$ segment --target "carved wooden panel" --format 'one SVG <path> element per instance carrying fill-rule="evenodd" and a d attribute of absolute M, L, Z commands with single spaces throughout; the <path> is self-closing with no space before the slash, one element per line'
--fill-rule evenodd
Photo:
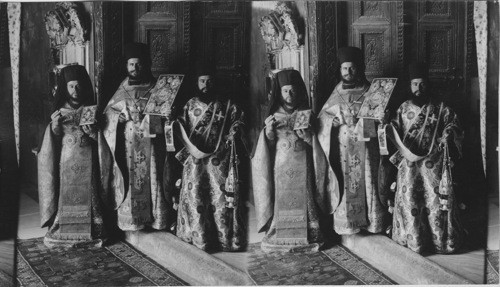
<path fill-rule="evenodd" d="M 423 1 L 418 4 L 419 8 L 419 20 L 423 21 L 435 19 L 437 20 L 441 20 L 445 19 L 450 20 L 454 18 L 457 12 L 456 7 L 457 9 L 456 3 L 448 1 Z"/>
<path fill-rule="evenodd" d="M 148 44 L 150 48 L 152 64 L 152 72 L 155 77 L 163 73 L 186 73 L 189 61 L 190 25 L 190 10 L 189 3 L 173 2 L 143 2 L 136 4 L 137 29 L 136 40 Z"/>
<path fill-rule="evenodd" d="M 443 1 L 427 1 L 414 3 L 407 12 L 410 16 L 411 34 L 411 38 L 415 39 L 411 46 L 411 50 L 412 60 L 415 60 L 428 63 L 429 69 L 429 77 L 433 85 L 434 93 L 444 99 L 449 100 L 449 103 L 457 103 L 465 99 L 466 81 L 467 52 L 470 48 L 466 41 L 467 31 L 467 18 L 465 12 L 465 2 Z"/>
<path fill-rule="evenodd" d="M 151 68 L 153 75 L 157 76 L 162 73 L 165 73 L 175 65 L 175 61 L 182 52 L 183 51 L 178 51 L 178 36 L 176 22 L 171 21 L 160 24 L 140 22 L 140 30 L 141 42 L 148 44 L 151 55 Z"/>
<path fill-rule="evenodd" d="M 250 19 L 248 13 L 248 3 L 240 2 L 227 2 L 193 3 L 193 14 L 197 15 L 193 22 L 197 23 L 191 35 L 196 38 L 197 61 L 214 64 L 217 71 L 216 76 L 220 92 L 231 95 L 235 99 L 243 99 L 242 94 L 246 93 L 248 73 L 247 70 L 248 52 L 248 37 L 246 34 L 248 23 Z"/>
<path fill-rule="evenodd" d="M 96 59 L 101 64 L 95 64 L 101 71 L 101 79 L 97 81 L 98 88 L 100 88 L 99 97 L 99 102 L 105 106 L 116 90 L 118 86 L 125 76 L 125 66 L 122 60 L 123 44 L 123 28 L 122 24 L 123 16 L 123 3 L 119 2 L 102 2 L 102 9 L 97 9 L 97 13 L 102 13 L 102 22 L 97 25 L 103 30 L 101 34 L 97 32 L 96 36 L 102 35 L 104 37 L 95 43 L 102 47 L 97 50 Z"/>
<path fill-rule="evenodd" d="M 147 6 L 147 13 L 152 13 L 163 14 L 168 15 L 168 17 L 176 18 L 177 16 L 177 10 L 175 9 L 175 5 L 176 3 L 171 2 L 157 1 L 159 2 L 156 1 L 152 2 L 148 2 L 146 8 Z"/>
<path fill-rule="evenodd" d="M 425 59 L 429 67 L 429 72 L 433 74 L 442 73 L 447 74 L 454 73 L 455 65 L 451 62 L 455 57 L 455 33 L 453 33 L 453 26 L 450 25 L 446 26 L 440 26 L 439 28 L 432 26 L 425 26 L 421 27 L 421 34 L 420 42 L 422 47 L 420 57 L 421 59 Z"/>
<path fill-rule="evenodd" d="M 336 32 L 338 19 L 336 16 L 337 10 L 337 2 L 325 2 L 316 2 L 317 23 L 318 55 L 318 75 L 317 94 L 318 100 L 317 105 L 320 109 L 325 102 L 338 81 L 337 74 L 337 46 L 338 36 Z"/>
<path fill-rule="evenodd" d="M 403 47 L 400 43 L 403 36 L 400 30 L 402 18 L 402 8 L 399 2 L 356 1 L 348 3 L 347 7 L 348 13 L 348 22 L 349 45 L 361 48 L 363 50 L 365 57 L 366 75 L 369 80 L 375 77 L 395 75 L 400 70 L 403 64 L 401 55 Z"/>
<path fill-rule="evenodd" d="M 417 7 L 416 28 L 414 32 L 417 39 L 417 60 L 426 62 L 429 66 L 429 73 L 430 77 L 442 83 L 451 81 L 460 77 L 463 78 L 463 71 L 462 64 L 464 60 L 464 44 L 465 17 L 460 17 L 459 14 L 465 16 L 463 9 L 465 3 L 447 2 L 432 2 L 429 1 L 417 3 Z M 462 9 L 457 9 L 461 6 Z"/>
<path fill-rule="evenodd" d="M 389 22 L 391 15 L 391 7 L 390 3 L 375 1 L 357 1 L 353 3 L 353 13 L 354 19 L 357 19 L 357 21 L 384 21 Z"/>
<path fill-rule="evenodd" d="M 206 23 L 204 37 L 204 41 L 207 45 L 207 47 L 204 51 L 204 58 L 209 60 L 211 62 L 215 63 L 217 70 L 224 71 L 235 69 L 242 64 L 241 52 L 240 48 L 243 46 L 242 37 L 242 23 L 239 21 L 229 22 L 227 21 L 221 22 L 209 20 Z"/>
<path fill-rule="evenodd" d="M 366 70 L 372 73 L 376 74 L 383 73 L 384 69 L 384 63 L 379 60 L 385 58 L 386 54 L 386 50 L 384 48 L 386 40 L 383 32 L 379 33 L 373 33 L 360 33 L 360 39 L 361 47 L 363 47 L 364 53 Z"/>
<path fill-rule="evenodd" d="M 8 27 L 7 12 L 7 3 L 0 3 L 0 67 L 10 67 L 10 62 L 9 41 Z"/>
<path fill-rule="evenodd" d="M 206 3 L 204 7 L 204 15 L 208 18 L 212 18 L 243 17 L 243 5 L 240 3 L 232 1 L 220 1 L 218 2 L 214 2 Z"/>

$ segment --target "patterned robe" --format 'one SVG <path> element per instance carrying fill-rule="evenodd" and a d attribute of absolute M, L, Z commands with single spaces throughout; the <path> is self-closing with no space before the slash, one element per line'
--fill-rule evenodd
<path fill-rule="evenodd" d="M 267 231 L 262 243 L 262 248 L 266 251 L 287 251 L 297 247 L 304 247 L 314 243 L 323 244 L 323 239 L 320 227 L 320 217 L 331 213 L 333 209 L 327 185 L 332 189 L 339 188 L 335 175 L 331 169 L 315 135 L 313 135 L 312 146 L 299 138 L 293 129 L 296 113 L 288 114 L 281 107 L 273 116 L 280 122 L 276 128 L 276 139 L 272 140 L 267 139 L 264 129 L 260 134 L 255 153 L 252 159 L 252 172 L 253 188 L 259 232 Z"/>
<path fill-rule="evenodd" d="M 105 110 L 106 123 L 103 131 L 104 139 L 100 140 L 101 173 L 109 196 L 113 198 L 118 216 L 118 227 L 125 231 L 142 230 L 146 225 L 158 230 L 166 228 L 168 211 L 167 203 L 163 191 L 161 179 L 165 157 L 165 145 L 162 134 L 153 137 L 149 133 L 147 119 L 142 113 L 149 98 L 149 92 L 154 84 L 129 85 L 126 77 L 108 104 Z M 124 115 L 127 119 L 125 123 L 119 123 L 120 114 Z"/>
<path fill-rule="evenodd" d="M 458 214 L 458 209 L 452 186 L 451 171 L 451 163 L 449 159 L 449 149 L 452 148 L 460 154 L 463 135 L 457 116 L 450 108 L 440 104 L 431 103 L 420 107 L 407 100 L 400 107 L 392 124 L 394 128 L 393 137 L 398 150 L 390 159 L 398 167 L 397 186 L 393 219 L 393 239 L 400 244 L 420 253 L 425 250 L 441 253 L 450 253 L 456 251 L 461 245 L 463 238 L 463 231 Z M 451 132 L 454 142 L 439 149 L 439 141 L 445 131 Z"/>
<path fill-rule="evenodd" d="M 239 165 L 243 140 L 243 133 L 240 127 L 243 123 L 243 113 L 239 108 L 229 102 L 214 101 L 205 103 L 196 97 L 189 100 L 184 107 L 183 113 L 179 118 L 175 130 L 180 132 L 184 148 L 175 156 L 183 164 L 182 185 L 179 197 L 177 228 L 177 236 L 203 250 L 212 249 L 221 249 L 225 251 L 237 251 L 245 247 L 247 242 L 246 231 L 242 211 L 244 204 L 239 186 Z M 238 134 L 238 139 L 234 138 Z"/>
<path fill-rule="evenodd" d="M 81 243 L 86 243 L 101 246 L 106 236 L 103 220 L 103 205 L 101 201 L 99 185 L 99 170 L 96 140 L 87 135 L 79 125 L 81 109 L 60 108 L 63 118 L 61 135 L 54 134 L 50 125 L 46 129 L 41 149 L 38 155 L 38 176 L 39 198 L 42 227 L 49 226 L 44 241 L 48 247 L 57 245 L 70 246 Z"/>
<path fill-rule="evenodd" d="M 386 211 L 380 199 L 378 188 L 378 175 L 379 159 L 378 142 L 375 137 L 368 141 L 363 141 L 363 136 L 362 120 L 358 120 L 356 116 L 364 99 L 363 93 L 370 87 L 366 85 L 358 86 L 352 89 L 344 89 L 339 82 L 319 114 L 319 126 L 318 139 L 328 158 L 332 167 L 338 178 L 341 194 L 339 194 L 340 201 L 334 212 L 334 230 L 339 234 L 354 234 L 363 229 L 373 233 L 381 232 L 385 227 Z M 332 122 L 335 117 L 339 119 L 341 123 L 339 127 L 334 127 Z"/>

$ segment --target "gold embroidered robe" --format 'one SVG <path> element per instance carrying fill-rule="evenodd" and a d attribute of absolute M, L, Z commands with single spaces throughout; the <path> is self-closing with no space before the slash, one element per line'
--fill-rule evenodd
<path fill-rule="evenodd" d="M 458 206 L 453 188 L 444 187 L 447 180 L 451 183 L 449 171 L 451 167 L 443 166 L 451 163 L 443 148 L 439 148 L 439 140 L 444 134 L 445 130 L 450 132 L 454 141 L 447 144 L 447 148 L 453 148 L 458 156 L 461 152 L 461 142 L 463 138 L 463 132 L 460 127 L 457 115 L 450 108 L 440 104 L 427 104 L 421 107 L 414 104 L 410 101 L 406 101 L 400 107 L 392 124 L 396 131 L 398 151 L 391 157 L 391 161 L 398 167 L 397 184 L 394 206 L 392 237 L 398 243 L 420 253 L 426 250 L 441 253 L 452 253 L 460 247 L 463 241 L 463 229 L 459 216 Z M 443 187 L 447 189 L 443 191 Z"/>
<path fill-rule="evenodd" d="M 339 181 L 340 200 L 334 211 L 334 231 L 340 235 L 356 233 L 363 229 L 373 233 L 381 232 L 385 228 L 386 210 L 380 200 L 378 189 L 378 170 L 380 157 L 376 137 L 366 141 L 359 140 L 364 137 L 356 116 L 364 99 L 364 92 L 370 87 L 366 85 L 360 85 L 352 89 L 343 89 L 340 82 L 336 87 L 323 107 L 318 117 L 319 121 L 318 139 Z M 341 123 L 338 127 L 333 126 L 332 122 L 335 117 L 339 119 Z"/>
<path fill-rule="evenodd" d="M 243 213 L 244 207 L 243 194 L 239 187 L 240 173 L 241 175 L 240 158 L 245 154 L 243 132 L 241 127 L 243 123 L 243 112 L 236 106 L 229 102 L 215 101 L 205 103 L 195 96 L 184 105 L 184 113 L 179 117 L 176 127 L 176 132 L 181 132 L 181 141 L 185 147 L 175 156 L 183 164 L 182 185 L 179 197 L 177 228 L 177 236 L 183 240 L 192 244 L 203 250 L 216 249 L 227 251 L 238 251 L 246 247 L 247 241 L 247 232 Z"/>
<path fill-rule="evenodd" d="M 283 251 L 315 243 L 322 244 L 323 240 L 320 224 L 321 217 L 331 214 L 333 207 L 337 205 L 336 198 L 331 198 L 332 190 L 338 189 L 338 185 L 335 175 L 330 167 L 315 135 L 313 135 L 311 146 L 298 137 L 293 129 L 294 120 L 297 113 L 288 114 L 281 107 L 274 115 L 276 119 L 280 119 L 276 131 L 276 140 L 269 140 L 265 135 L 265 130 L 261 130 L 252 162 L 252 173 L 253 189 L 259 233 L 265 230 L 266 234 L 262 242 L 262 248 L 266 251 L 278 250 Z"/>
<path fill-rule="evenodd" d="M 165 147 L 164 136 L 160 134 L 150 138 L 148 126 L 143 124 L 145 116 L 143 111 L 150 95 L 149 91 L 153 87 L 153 83 L 137 85 L 129 85 L 127 77 L 121 84 L 104 111 L 106 119 L 103 131 L 104 139 L 100 140 L 101 173 L 107 194 L 114 199 L 114 207 L 117 211 L 118 227 L 125 231 L 131 231 L 140 230 L 147 226 L 160 230 L 167 227 L 168 212 L 167 202 L 163 191 L 162 176 L 165 159 Z M 126 123 L 119 123 L 120 113 L 126 117 Z"/>
<path fill-rule="evenodd" d="M 100 246 L 106 237 L 106 232 L 103 220 L 103 204 L 100 197 L 99 180 L 99 170 L 96 140 L 85 133 L 79 125 L 82 108 L 76 109 L 60 108 L 64 118 L 61 124 L 61 135 L 54 134 L 49 123 L 45 133 L 41 148 L 38 154 L 38 186 L 41 222 L 42 227 L 49 227 L 44 241 L 47 246 L 54 246 L 58 245 L 71 246 L 82 243 L 86 243 Z"/>

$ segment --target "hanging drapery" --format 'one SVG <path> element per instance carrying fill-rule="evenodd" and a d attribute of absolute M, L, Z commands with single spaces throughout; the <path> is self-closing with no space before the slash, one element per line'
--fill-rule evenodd
<path fill-rule="evenodd" d="M 488 36 L 487 1 L 474 1 L 474 22 L 477 54 L 478 74 L 479 81 L 480 101 L 480 124 L 481 146 L 483 165 L 484 171 L 486 175 L 486 92 L 487 70 Z"/>
<path fill-rule="evenodd" d="M 19 147 L 19 63 L 20 41 L 20 31 L 21 9 L 21 3 L 8 3 L 7 10 L 8 14 L 9 32 L 10 53 L 11 63 L 12 78 L 13 98 L 13 110 L 14 126 L 15 138 L 17 161 L 19 166 L 19 158 L 20 154 Z"/>

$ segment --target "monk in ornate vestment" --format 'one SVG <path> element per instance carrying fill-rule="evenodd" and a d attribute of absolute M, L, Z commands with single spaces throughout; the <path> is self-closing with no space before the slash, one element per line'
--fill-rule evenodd
<path fill-rule="evenodd" d="M 370 133 L 376 135 L 374 120 L 358 119 L 357 115 L 364 100 L 364 93 L 370 87 L 364 75 L 364 67 L 362 51 L 358 48 L 352 47 L 340 48 L 338 54 L 342 81 L 337 85 L 319 114 L 319 124 L 318 139 L 327 156 L 334 171 L 338 178 L 340 189 L 340 202 L 334 212 L 334 229 L 336 233 L 343 235 L 356 233 L 363 229 L 373 233 L 381 232 L 385 227 L 386 216 L 387 212 L 380 199 L 378 188 L 378 170 L 380 157 L 379 153 L 378 140 L 365 136 Z"/>
<path fill-rule="evenodd" d="M 216 95 L 213 90 L 214 72 L 209 66 L 199 66 L 197 73 L 197 94 L 186 103 L 183 112 L 179 117 L 174 130 L 181 140 L 184 147 L 176 155 L 177 159 L 183 164 L 182 183 L 178 206 L 177 236 L 203 250 L 216 249 L 226 251 L 236 251 L 241 250 L 245 247 L 247 242 L 246 231 L 242 211 L 244 207 L 243 192 L 240 188 L 241 169 L 240 162 L 245 153 L 243 131 L 243 112 L 229 100 L 225 101 Z"/>
<path fill-rule="evenodd" d="M 461 142 L 463 138 L 463 132 L 460 127 L 458 118 L 454 111 L 443 103 L 432 99 L 427 86 L 427 69 L 424 63 L 410 65 L 410 73 L 412 98 L 400 106 L 389 130 L 388 134 L 399 150 L 391 157 L 391 161 L 398 167 L 397 184 L 394 206 L 392 238 L 400 244 L 420 253 L 425 250 L 441 253 L 452 253 L 459 248 L 463 240 L 463 229 L 460 221 L 457 200 L 453 189 L 452 172 L 453 163 L 461 154 Z"/>
<path fill-rule="evenodd" d="M 101 162 L 101 170 L 106 188 L 110 189 L 117 211 L 118 227 L 125 231 L 131 231 L 140 230 L 148 226 L 159 230 L 167 227 L 167 217 L 168 211 L 166 199 L 162 189 L 162 175 L 165 156 L 165 145 L 164 138 L 161 134 L 161 119 L 143 113 L 146 104 L 150 96 L 150 92 L 154 85 L 154 80 L 149 69 L 150 63 L 148 46 L 141 43 L 132 43 L 125 47 L 125 59 L 127 63 L 128 77 L 122 82 L 104 110 L 106 121 L 103 131 L 104 139 L 102 143 L 106 145 L 100 150 Z M 152 123 L 156 123 L 160 128 L 159 134 L 153 133 Z"/>
<path fill-rule="evenodd" d="M 294 130 L 294 124 L 298 111 L 308 109 L 309 105 L 306 87 L 299 72 L 295 70 L 285 70 L 277 73 L 274 82 L 274 90 L 272 94 L 270 114 L 265 122 L 266 126 L 260 135 L 252 162 L 253 191 L 259 232 L 266 231 L 261 246 L 265 252 L 280 251 L 286 251 L 295 252 L 299 251 L 312 252 L 317 251 L 323 243 L 323 237 L 320 228 L 320 220 L 331 213 L 333 206 L 338 205 L 338 198 L 330 198 L 330 191 L 339 187 L 334 172 L 329 166 L 325 155 L 319 144 L 312 128 Z"/>
<path fill-rule="evenodd" d="M 38 185 L 41 219 L 42 227 L 49 227 L 44 241 L 47 246 L 64 246 L 69 247 L 83 244 L 101 246 L 106 237 L 103 219 L 103 204 L 100 197 L 99 170 L 97 147 L 97 129 L 95 124 L 79 126 L 83 107 L 95 104 L 93 91 L 89 76 L 83 66 L 75 65 L 66 67 L 61 70 L 56 93 L 55 112 L 51 115 L 52 121 L 46 129 L 41 149 L 38 155 Z"/>

